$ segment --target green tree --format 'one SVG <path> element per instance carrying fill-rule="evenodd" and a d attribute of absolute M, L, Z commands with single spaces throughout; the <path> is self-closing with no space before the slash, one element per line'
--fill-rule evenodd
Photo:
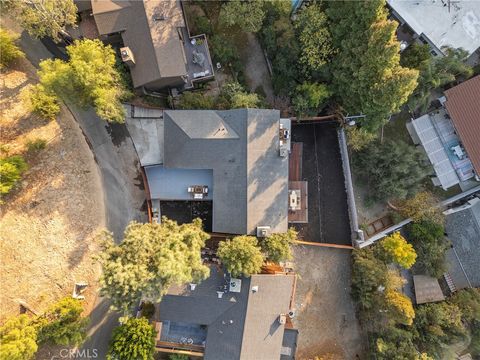
<path fill-rule="evenodd" d="M 38 85 L 33 86 L 30 90 L 26 92 L 23 98 L 30 110 L 37 114 L 41 117 L 48 120 L 54 120 L 56 116 L 60 111 L 60 107 L 57 96 L 52 92 L 47 91 L 41 84 L 36 84 Z"/>
<path fill-rule="evenodd" d="M 399 111 L 417 85 L 418 71 L 400 66 L 399 43 L 395 34 L 398 24 L 394 21 L 387 19 L 388 13 L 384 0 L 373 0 L 371 1 L 336 1 L 328 3 L 327 15 L 330 21 L 330 29 L 334 46 L 338 49 L 337 54 L 330 63 L 333 77 L 333 91 L 337 95 L 342 107 L 350 114 L 365 114 L 366 118 L 361 122 L 367 131 L 374 132 L 387 121 L 390 115 Z"/>
<path fill-rule="evenodd" d="M 444 346 L 455 342 L 462 338 L 465 334 L 465 327 L 462 321 L 462 311 L 457 305 L 446 302 L 434 303 L 417 306 L 413 332 L 414 336 L 414 340 L 419 350 L 425 352 L 438 358 L 441 358 L 442 351 Z"/>
<path fill-rule="evenodd" d="M 115 244 L 111 233 L 104 231 L 99 235 L 102 246 L 102 250 L 100 254 L 100 262 L 103 268 L 101 293 L 112 299 L 113 307 L 127 313 L 142 297 L 157 303 L 173 284 L 181 284 L 200 281 L 209 276 L 209 268 L 202 263 L 200 251 L 209 237 L 202 229 L 201 220 L 197 219 L 192 223 L 180 225 L 173 221 L 163 217 L 161 224 L 150 223 L 142 224 L 132 221 L 125 230 L 123 241 L 119 245 Z"/>
<path fill-rule="evenodd" d="M 399 232 L 396 232 L 384 238 L 380 243 L 381 254 L 385 257 L 387 261 L 391 262 L 392 261 L 396 263 L 406 269 L 411 268 L 415 262 L 417 256 L 414 249 L 412 245 L 408 243 L 405 239 Z"/>
<path fill-rule="evenodd" d="M 16 44 L 17 40 L 18 40 L 19 36 L 12 33 L 0 27 L 0 69 L 2 69 L 10 64 L 15 60 L 19 58 L 23 58 L 24 54 Z"/>
<path fill-rule="evenodd" d="M 8 319 L 0 328 L 0 359 L 17 360 L 28 360 L 33 359 L 38 347 L 36 342 L 37 340 L 37 333 L 35 328 L 31 323 L 27 315 L 21 315 Z"/>
<path fill-rule="evenodd" d="M 427 174 L 427 169 L 424 163 L 424 155 L 416 148 L 402 141 L 385 140 L 383 144 L 373 142 L 363 150 L 356 153 L 352 160 L 357 172 L 363 180 L 365 180 L 369 188 L 370 199 L 377 201 L 392 199 L 403 199 L 417 192 L 420 187 L 422 181 Z"/>
<path fill-rule="evenodd" d="M 380 301 L 381 293 L 380 289 L 386 287 L 388 270 L 387 272 L 387 266 L 381 260 L 376 258 L 372 249 L 353 250 L 352 281 L 352 297 L 359 302 L 360 306 L 367 311 L 376 308 Z"/>
<path fill-rule="evenodd" d="M 68 62 L 57 59 L 53 60 L 49 59 L 41 62 L 38 73 L 41 86 L 36 91 L 43 91 L 48 95 L 55 94 L 57 96 L 83 106 L 90 105 L 94 107 L 98 115 L 103 119 L 110 122 L 123 122 L 125 113 L 120 101 L 130 94 L 124 87 L 121 76 L 116 68 L 115 51 L 109 46 L 105 46 L 99 39 L 93 40 L 86 39 L 79 41 L 75 41 L 73 45 L 66 47 L 69 58 Z"/>
<path fill-rule="evenodd" d="M 304 83 L 297 86 L 295 90 L 295 95 L 292 100 L 297 117 L 308 116 L 312 116 L 317 115 L 321 108 L 325 103 L 331 94 L 326 85 L 319 83 Z"/>
<path fill-rule="evenodd" d="M 181 354 L 173 354 L 169 355 L 169 356 L 168 360 L 189 360 L 189 357 L 187 355 Z"/>
<path fill-rule="evenodd" d="M 437 198 L 431 193 L 427 191 L 423 191 L 416 194 L 412 197 L 400 202 L 399 207 L 399 211 L 401 215 L 407 218 L 411 218 L 414 222 L 425 221 L 432 221 L 441 225 L 444 221 L 444 216 L 439 206 L 439 199 Z"/>
<path fill-rule="evenodd" d="M 328 61 L 332 55 L 334 51 L 332 44 L 331 37 L 327 24 L 327 18 L 320 5 L 315 3 L 298 11 L 296 20 L 294 25 L 297 32 L 301 50 L 300 61 L 305 73 L 309 73 L 320 70 Z"/>
<path fill-rule="evenodd" d="M 258 108 L 260 104 L 260 99 L 256 93 L 247 93 L 242 85 L 237 82 L 229 82 L 222 87 L 221 92 L 217 101 L 219 108 L 227 109 L 244 108 Z"/>
<path fill-rule="evenodd" d="M 26 171 L 28 167 L 25 161 L 22 156 L 16 155 L 1 159 L 0 160 L 0 195 L 4 195 L 10 192 L 12 189 L 21 178 L 22 173 Z"/>
<path fill-rule="evenodd" d="M 287 1 L 268 1 L 263 3 L 266 14 L 263 27 L 260 32 L 260 39 L 264 49 L 265 49 L 272 64 L 272 84 L 276 95 L 283 96 L 289 96 L 294 91 L 299 79 L 301 79 L 300 68 L 298 62 L 300 55 L 300 47 L 296 35 L 294 27 L 290 19 L 291 9 L 291 2 Z"/>
<path fill-rule="evenodd" d="M 290 228 L 286 233 L 278 233 L 272 234 L 265 238 L 260 241 L 260 245 L 262 249 L 265 254 L 266 260 L 276 263 L 283 261 L 292 259 L 291 245 L 297 238 L 297 233 L 294 228 Z"/>
<path fill-rule="evenodd" d="M 108 360 L 154 360 L 156 331 L 149 323 L 147 319 L 142 317 L 143 318 L 130 318 L 124 323 L 114 329 L 107 357 Z"/>
<path fill-rule="evenodd" d="M 83 311 L 82 303 L 78 300 L 70 297 L 66 297 L 53 305 L 42 315 L 36 321 L 36 325 L 38 329 L 38 339 L 39 343 L 52 343 L 60 345 L 79 345 L 86 339 L 86 330 L 89 320 L 81 315 Z"/>
<path fill-rule="evenodd" d="M 235 26 L 235 28 L 247 32 L 256 32 L 260 30 L 265 14 L 262 1 L 234 0 L 236 1 L 228 1 L 222 5 L 219 17 L 221 23 L 229 27 Z"/>
<path fill-rule="evenodd" d="M 209 43 L 212 52 L 212 56 L 215 62 L 219 62 L 223 65 L 230 65 L 235 62 L 239 60 L 239 54 L 237 49 L 231 39 L 220 33 L 217 33 L 210 38 Z"/>
<path fill-rule="evenodd" d="M 465 62 L 469 54 L 464 49 L 455 49 L 446 47 L 444 50 L 447 56 L 433 58 L 421 64 L 420 70 L 420 74 L 417 87 L 411 96 L 408 103 L 409 108 L 413 111 L 417 110 L 423 113 L 427 110 L 430 104 L 432 91 L 439 88 L 443 87 L 456 81 L 460 78 L 467 78 L 473 75 L 473 68 Z"/>
<path fill-rule="evenodd" d="M 181 97 L 177 106 L 180 109 L 215 109 L 215 100 L 212 96 L 208 95 L 198 92 L 184 92 Z"/>
<path fill-rule="evenodd" d="M 445 240 L 443 225 L 430 221 L 419 221 L 421 222 L 411 224 L 407 229 L 408 231 L 408 238 L 412 243 L 417 254 L 416 266 L 419 270 L 437 278 L 444 274 L 446 270 L 445 253 L 448 248 L 448 244 Z"/>
<path fill-rule="evenodd" d="M 77 8 L 72 0 L 23 0 L 21 1 L 12 1 L 9 10 L 13 12 L 17 17 L 22 27 L 32 36 L 39 38 L 48 36 L 52 38 L 56 41 L 60 40 L 59 33 L 66 33 L 66 27 L 76 27 Z"/>
<path fill-rule="evenodd" d="M 401 54 L 400 61 L 400 65 L 409 68 L 421 70 L 425 65 L 427 63 L 431 60 L 432 56 L 430 53 L 430 46 L 426 44 L 413 43 L 404 50 Z"/>
<path fill-rule="evenodd" d="M 234 277 L 242 276 L 249 276 L 260 272 L 264 259 L 256 237 L 243 235 L 235 237 L 231 240 L 227 240 L 220 243 L 217 252 L 217 254 L 226 268 Z"/>
<path fill-rule="evenodd" d="M 371 133 L 367 131 L 363 128 L 355 126 L 350 126 L 346 128 L 347 142 L 350 148 L 351 149 L 356 152 L 361 150 L 367 147 L 376 137 L 376 133 Z"/>
<path fill-rule="evenodd" d="M 401 329 L 392 326 L 378 334 L 374 338 L 374 345 L 372 348 L 375 358 L 379 360 L 400 360 L 411 359 L 420 360 L 418 353 L 413 342 L 411 332 Z"/>
<path fill-rule="evenodd" d="M 454 304 L 460 308 L 462 312 L 462 318 L 467 322 L 471 323 L 475 321 L 480 322 L 480 288 L 468 288 L 455 292 L 449 300 L 450 303 Z"/>

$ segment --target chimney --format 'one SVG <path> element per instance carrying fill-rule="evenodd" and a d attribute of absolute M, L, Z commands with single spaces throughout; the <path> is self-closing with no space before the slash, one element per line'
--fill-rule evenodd
<path fill-rule="evenodd" d="M 286 315 L 284 314 L 280 314 L 278 318 L 278 320 L 281 325 L 285 325 L 286 323 Z"/>
<path fill-rule="evenodd" d="M 131 67 L 135 66 L 135 62 L 134 58 L 133 53 L 129 47 L 122 47 L 121 49 L 120 47 L 120 52 L 122 60 L 125 63 L 130 67 Z"/>

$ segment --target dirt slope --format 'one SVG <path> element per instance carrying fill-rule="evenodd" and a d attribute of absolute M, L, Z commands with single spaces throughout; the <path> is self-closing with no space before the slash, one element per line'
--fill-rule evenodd
<path fill-rule="evenodd" d="M 91 152 L 77 124 L 68 110 L 63 109 L 57 120 L 50 122 L 40 119 L 29 112 L 22 102 L 21 92 L 36 81 L 35 70 L 28 60 L 20 60 L 0 76 L 1 97 L 0 102 L 0 138 L 3 148 L 8 148 L 8 155 L 23 154 L 27 160 L 30 168 L 24 177 L 18 189 L 5 198 L 1 209 L 0 228 L 0 322 L 8 316 L 19 314 L 19 301 L 25 301 L 33 310 L 40 311 L 61 297 L 71 294 L 75 281 L 87 281 L 90 285 L 86 292 L 86 310 L 89 311 L 95 300 L 99 268 L 91 259 L 97 248 L 93 236 L 105 223 L 105 211 L 100 176 Z M 27 139 L 44 139 L 49 142 L 46 148 L 36 153 L 28 153 L 25 146 Z"/>

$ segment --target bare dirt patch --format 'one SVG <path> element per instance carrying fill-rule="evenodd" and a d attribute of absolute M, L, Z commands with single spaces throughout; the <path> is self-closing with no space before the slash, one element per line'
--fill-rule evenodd
<path fill-rule="evenodd" d="M 72 293 L 74 282 L 85 281 L 90 285 L 86 292 L 85 308 L 88 313 L 95 301 L 99 268 L 92 260 L 92 255 L 98 250 L 93 236 L 105 223 L 105 210 L 99 172 L 91 152 L 78 125 L 69 111 L 63 108 L 57 120 L 48 122 L 32 115 L 22 101 L 22 91 L 36 81 L 34 67 L 26 60 L 20 60 L 10 69 L 0 74 L 1 97 L 0 111 L 1 142 L 8 150 L 8 155 L 22 154 L 27 160 L 29 167 L 17 189 L 3 199 L 0 221 L 0 321 L 19 312 L 19 302 L 24 301 L 35 311 L 40 312 L 60 298 Z M 35 153 L 28 153 L 25 145 L 26 140 L 45 139 L 48 143 L 46 148 Z"/>
<path fill-rule="evenodd" d="M 350 296 L 351 258 L 351 250 L 339 249 L 310 246 L 294 246 L 294 258 L 298 277 L 295 303 L 297 315 L 294 319 L 294 325 L 299 331 L 299 338 L 297 356 L 299 360 L 312 360 L 317 356 L 322 359 L 336 360 L 355 359 L 362 356 L 364 341 L 359 324 L 356 318 L 354 305 Z"/>

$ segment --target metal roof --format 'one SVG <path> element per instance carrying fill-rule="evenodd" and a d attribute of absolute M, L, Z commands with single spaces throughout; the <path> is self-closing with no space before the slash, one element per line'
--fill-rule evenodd
<path fill-rule="evenodd" d="M 480 84 L 480 74 L 446 91 L 445 95 L 447 99 L 445 105 L 461 140 L 475 169 L 476 173 L 480 175 Z M 477 28 L 480 33 L 480 21 Z"/>

